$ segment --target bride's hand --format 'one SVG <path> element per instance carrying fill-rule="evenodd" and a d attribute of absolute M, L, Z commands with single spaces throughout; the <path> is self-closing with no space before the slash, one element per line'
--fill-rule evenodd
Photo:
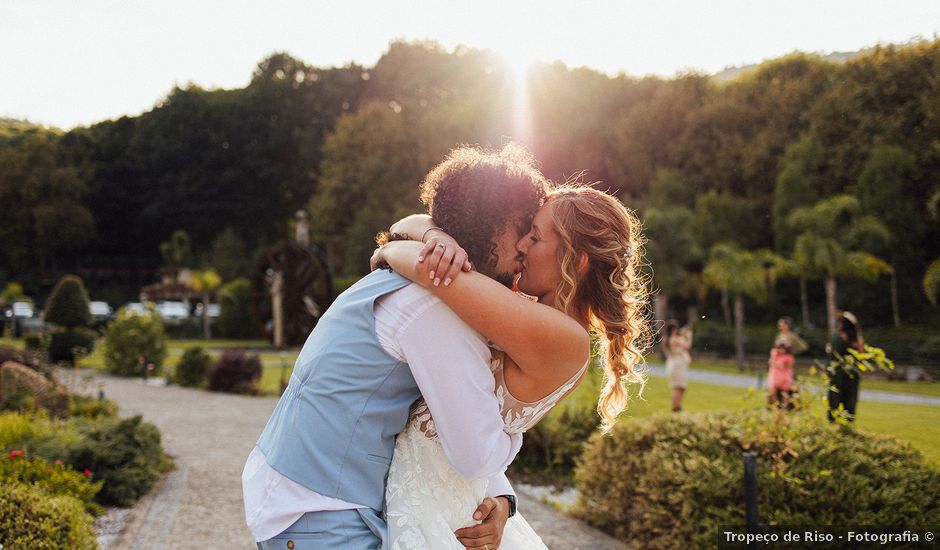
<path fill-rule="evenodd" d="M 384 251 L 385 245 L 377 247 L 370 259 L 370 271 L 374 271 L 378 269 L 390 269 L 384 255 Z"/>
<path fill-rule="evenodd" d="M 465 250 L 451 237 L 441 231 L 436 231 L 433 235 L 429 236 L 418 257 L 418 263 L 427 263 L 428 277 L 433 280 L 434 286 L 438 286 L 443 279 L 445 287 L 449 285 L 461 271 L 469 271 L 473 268 Z"/>

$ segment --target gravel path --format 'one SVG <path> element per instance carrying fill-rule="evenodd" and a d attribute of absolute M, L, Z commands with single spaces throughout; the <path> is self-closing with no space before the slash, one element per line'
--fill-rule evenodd
<path fill-rule="evenodd" d="M 693 382 L 700 382 L 745 388 L 764 388 L 765 376 L 748 375 L 716 372 L 703 370 L 696 370 L 693 364 L 689 371 L 689 380 Z M 905 393 L 864 389 L 864 380 L 862 380 L 859 398 L 862 401 L 922 405 L 940 407 L 940 398 Z M 665 377 L 665 369 L 664 365 L 649 363 L 649 375 L 659 377 Z"/>
<path fill-rule="evenodd" d="M 111 549 L 132 548 L 136 550 L 162 549 L 255 548 L 252 537 L 244 522 L 240 477 L 244 462 L 277 402 L 276 398 L 265 397 L 255 398 L 152 384 L 145 385 L 138 379 L 119 378 L 88 372 L 77 390 L 94 395 L 100 390 L 120 406 L 122 415 L 141 414 L 160 429 L 166 451 L 173 456 L 177 467 L 116 523 L 124 522 L 124 530 L 101 537 L 101 543 Z M 613 550 L 625 550 L 625 546 L 602 533 L 563 515 L 550 505 L 543 503 L 536 493 L 521 489 L 518 494 L 520 511 L 551 548 Z"/>

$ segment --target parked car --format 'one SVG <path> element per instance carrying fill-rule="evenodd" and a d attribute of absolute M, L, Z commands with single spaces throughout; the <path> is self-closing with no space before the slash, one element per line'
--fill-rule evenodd
<path fill-rule="evenodd" d="M 106 323 L 114 318 L 114 310 L 108 303 L 101 301 L 91 301 L 89 304 L 89 309 L 92 316 L 92 320 L 93 324 L 100 325 Z"/>
<path fill-rule="evenodd" d="M 8 318 L 15 317 L 21 319 L 29 319 L 34 317 L 35 313 L 33 307 L 29 302 L 18 301 L 12 303 L 10 308 L 7 310 L 6 315 Z"/>
<path fill-rule="evenodd" d="M 185 303 L 177 301 L 167 301 L 165 302 L 161 302 L 156 305 L 157 312 L 165 322 L 172 324 L 177 324 L 190 317 L 190 312 Z"/>

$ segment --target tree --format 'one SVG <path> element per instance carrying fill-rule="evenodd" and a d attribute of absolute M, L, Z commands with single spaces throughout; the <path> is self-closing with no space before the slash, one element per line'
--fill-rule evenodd
<path fill-rule="evenodd" d="M 733 295 L 734 311 L 735 347 L 739 371 L 744 369 L 744 325 L 745 321 L 744 298 L 750 297 L 759 301 L 766 299 L 768 290 L 768 282 L 766 276 L 766 265 L 775 265 L 779 259 L 769 251 L 761 250 L 753 252 L 741 249 L 730 243 L 722 243 L 712 247 L 703 274 L 706 281 L 713 286 L 725 292 L 729 292 Z"/>
<path fill-rule="evenodd" d="M 191 285 L 194 291 L 202 294 L 202 300 L 203 306 L 202 310 L 204 339 L 208 341 L 211 337 L 211 331 L 209 313 L 210 295 L 222 285 L 222 278 L 211 268 L 206 270 L 192 272 Z"/>
<path fill-rule="evenodd" d="M 772 208 L 772 218 L 775 249 L 780 254 L 791 256 L 798 233 L 786 222 L 790 214 L 796 208 L 813 204 L 819 200 L 819 190 L 823 188 L 822 175 L 825 156 L 821 144 L 805 136 L 799 141 L 788 146 L 784 155 L 774 189 Z M 808 267 L 791 260 L 783 265 L 782 274 L 797 277 L 799 281 L 802 323 L 804 327 L 810 327 L 808 296 L 807 287 Z"/>
<path fill-rule="evenodd" d="M 917 263 L 919 254 L 918 248 L 924 228 L 921 210 L 912 187 L 911 174 L 916 158 L 904 149 L 895 146 L 879 145 L 873 149 L 859 176 L 856 192 L 862 210 L 877 217 L 890 231 L 891 239 L 877 250 L 891 261 L 891 301 L 894 326 L 900 326 L 901 322 L 898 300 L 897 275 L 899 270 L 907 270 Z"/>
<path fill-rule="evenodd" d="M 214 239 L 211 246 L 211 265 L 223 280 L 232 280 L 246 275 L 250 262 L 244 241 L 240 239 L 233 228 L 229 226 Z"/>
<path fill-rule="evenodd" d="M 669 296 L 688 294 L 694 289 L 694 283 L 687 267 L 694 262 L 700 262 L 702 256 L 693 231 L 693 214 L 688 208 L 677 206 L 657 208 L 647 208 L 643 218 L 644 231 L 648 240 L 645 246 L 647 262 L 652 269 L 652 279 L 659 292 L 655 294 L 654 301 L 656 318 L 661 321 L 668 317 Z"/>
<path fill-rule="evenodd" d="M 794 261 L 801 267 L 801 271 L 808 277 L 824 279 L 826 292 L 827 324 L 830 334 L 836 334 L 837 292 L 837 278 L 861 278 L 873 280 L 880 274 L 890 272 L 890 267 L 882 260 L 862 250 L 862 246 L 877 241 L 886 242 L 890 237 L 887 228 L 873 216 L 862 214 L 858 200 L 850 195 L 838 195 L 821 201 L 811 207 L 801 207 L 792 212 L 788 219 L 789 224 L 800 233 L 794 245 Z"/>
<path fill-rule="evenodd" d="M 166 265 L 174 275 L 181 269 L 190 265 L 192 258 L 192 253 L 189 235 L 184 230 L 175 230 L 171 236 L 170 240 L 160 244 L 160 252 Z"/>
<path fill-rule="evenodd" d="M 55 134 L 32 132 L 13 145 L 0 148 L 0 202 L 4 208 L 4 219 L 0 227 L 0 242 L 5 243 L 0 253 L 3 263 L 12 267 L 15 274 L 34 266 L 44 269 L 48 264 L 57 265 L 61 256 L 75 254 L 95 236 L 95 222 L 83 201 L 88 193 L 87 183 L 77 168 L 61 160 Z"/>

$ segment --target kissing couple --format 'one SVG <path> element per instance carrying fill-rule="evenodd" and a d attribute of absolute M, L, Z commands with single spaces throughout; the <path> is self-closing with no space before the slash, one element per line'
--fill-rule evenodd
<path fill-rule="evenodd" d="M 378 249 L 371 260 L 375 270 L 340 295 L 322 317 L 301 350 L 288 385 L 246 463 L 242 477 L 246 519 L 260 549 L 448 549 L 515 550 L 547 548 L 516 510 L 516 498 L 504 472 L 522 446 L 522 436 L 582 380 L 590 363 L 593 332 L 605 373 L 597 407 L 607 431 L 628 402 L 627 384 L 645 382 L 637 369 L 648 334 L 645 281 L 639 272 L 641 239 L 639 222 L 617 199 L 587 186 L 552 186 L 526 151 L 511 144 L 496 152 L 467 147 L 455 148 L 423 181 L 420 195 L 430 214 L 405 217 L 390 228 L 393 240 Z"/>

